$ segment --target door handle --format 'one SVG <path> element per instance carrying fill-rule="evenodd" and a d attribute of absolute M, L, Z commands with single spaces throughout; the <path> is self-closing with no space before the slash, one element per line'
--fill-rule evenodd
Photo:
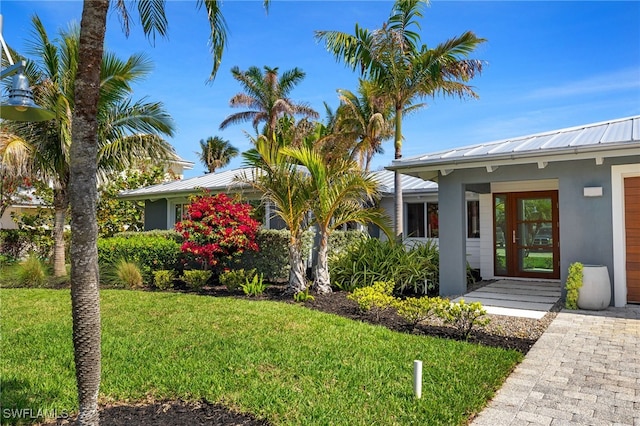
<path fill-rule="evenodd" d="M 514 229 L 512 232 L 512 241 L 514 245 L 516 242 L 516 232 Z"/>

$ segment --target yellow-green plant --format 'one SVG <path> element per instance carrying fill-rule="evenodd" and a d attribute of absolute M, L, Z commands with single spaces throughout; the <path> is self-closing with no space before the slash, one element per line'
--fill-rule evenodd
<path fill-rule="evenodd" d="M 439 315 L 445 308 L 449 301 L 438 297 L 424 297 L 418 298 L 410 297 L 396 302 L 396 308 L 399 315 L 412 324 L 413 328 L 416 328 L 417 324 L 430 318 Z"/>
<path fill-rule="evenodd" d="M 175 278 L 175 270 L 159 270 L 157 271 L 153 271 L 154 284 L 158 289 L 163 290 L 169 289 L 173 287 L 173 281 Z"/>
<path fill-rule="evenodd" d="M 255 274 L 250 282 L 249 279 L 245 279 L 245 283 L 240 286 L 245 294 L 245 295 L 252 296 L 258 296 L 263 294 L 267 286 L 263 279 L 263 274 Z"/>
<path fill-rule="evenodd" d="M 201 290 L 207 282 L 211 276 L 211 271 L 205 270 L 184 270 L 182 278 L 189 288 L 196 290 Z"/>
<path fill-rule="evenodd" d="M 568 309 L 578 309 L 577 302 L 579 294 L 579 290 L 582 286 L 583 282 L 583 264 L 579 262 L 573 262 L 569 267 L 567 280 L 565 286 L 566 292 L 567 290 L 566 296 L 565 307 Z"/>
<path fill-rule="evenodd" d="M 379 321 L 382 312 L 394 306 L 396 301 L 392 294 L 395 285 L 393 281 L 375 281 L 373 285 L 356 289 L 351 294 L 347 296 L 350 300 L 354 300 L 358 305 L 361 311 L 366 312 L 370 311 L 374 313 L 376 321 Z"/>
<path fill-rule="evenodd" d="M 454 326 L 466 340 L 469 336 L 474 326 L 485 326 L 491 321 L 486 315 L 487 313 L 480 302 L 467 303 L 462 299 L 456 303 L 447 303 L 441 313 L 441 317 L 445 322 Z"/>
<path fill-rule="evenodd" d="M 308 288 L 303 291 L 294 294 L 293 298 L 295 302 L 302 303 L 303 303 L 307 301 L 311 301 L 315 300 L 315 297 L 309 293 L 309 288 Z"/>

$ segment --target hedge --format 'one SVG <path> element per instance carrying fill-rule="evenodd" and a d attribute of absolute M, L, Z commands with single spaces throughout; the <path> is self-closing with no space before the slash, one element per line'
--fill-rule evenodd
<path fill-rule="evenodd" d="M 125 259 L 129 261 L 137 263 L 143 270 L 147 274 L 154 270 L 175 269 L 178 265 L 181 255 L 180 244 L 172 239 L 161 236 L 155 236 L 144 233 L 139 233 L 136 235 L 122 236 L 107 238 L 100 238 L 98 241 L 98 259 L 100 264 L 105 266 L 114 264 L 121 259 Z"/>

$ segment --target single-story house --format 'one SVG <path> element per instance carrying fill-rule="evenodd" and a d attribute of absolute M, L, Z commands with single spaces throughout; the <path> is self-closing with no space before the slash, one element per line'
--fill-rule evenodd
<path fill-rule="evenodd" d="M 467 191 L 479 194 L 480 269 L 483 278 L 517 278 L 565 282 L 569 265 L 574 262 L 607 266 L 612 286 L 612 303 L 617 306 L 640 302 L 640 116 L 630 117 L 441 151 L 395 161 L 388 168 L 410 176 L 437 182 L 439 186 L 439 210 L 445 213 L 439 217 L 440 251 L 440 290 L 443 295 L 462 294 L 466 291 L 465 265 L 467 250 Z"/>
<path fill-rule="evenodd" d="M 172 229 L 176 222 L 180 220 L 190 196 L 198 193 L 202 188 L 214 193 L 241 193 L 247 200 L 258 200 L 262 196 L 248 186 L 237 181 L 237 177 L 246 174 L 250 175 L 251 168 L 240 168 L 212 173 L 197 177 L 122 192 L 120 198 L 126 200 L 145 200 L 145 230 L 160 229 Z M 403 176 L 402 180 L 405 205 L 406 243 L 409 244 L 430 239 L 438 243 L 439 238 L 438 209 L 438 184 L 410 176 Z M 467 256 L 470 266 L 476 269 L 480 268 L 480 258 L 479 199 L 476 193 L 468 191 L 466 199 L 467 221 L 465 225 Z M 371 172 L 379 183 L 382 196 L 380 204 L 393 220 L 394 173 L 387 170 Z M 266 204 L 264 214 L 265 219 L 263 226 L 268 229 L 282 229 L 285 225 L 272 214 L 270 206 Z M 369 227 L 369 233 L 373 236 L 384 238 L 375 227 Z"/>

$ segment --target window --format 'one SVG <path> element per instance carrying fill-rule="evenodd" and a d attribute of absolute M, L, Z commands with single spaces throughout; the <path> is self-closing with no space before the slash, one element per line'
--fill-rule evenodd
<path fill-rule="evenodd" d="M 406 236 L 412 238 L 439 238 L 439 212 L 438 203 L 430 203 L 406 203 L 406 209 L 407 215 Z M 480 234 L 479 229 L 480 224 L 479 217 L 479 201 L 467 201 L 467 238 L 479 238 Z"/>
<path fill-rule="evenodd" d="M 467 201 L 467 238 L 479 238 L 480 236 L 479 225 L 480 227 L 479 214 L 479 201 Z"/>
<path fill-rule="evenodd" d="M 183 204 L 181 203 L 179 204 L 175 204 L 174 213 L 174 225 L 184 219 L 187 213 L 187 204 Z"/>
<path fill-rule="evenodd" d="M 407 206 L 407 237 L 418 238 L 425 237 L 425 224 L 424 203 L 408 203 Z"/>

